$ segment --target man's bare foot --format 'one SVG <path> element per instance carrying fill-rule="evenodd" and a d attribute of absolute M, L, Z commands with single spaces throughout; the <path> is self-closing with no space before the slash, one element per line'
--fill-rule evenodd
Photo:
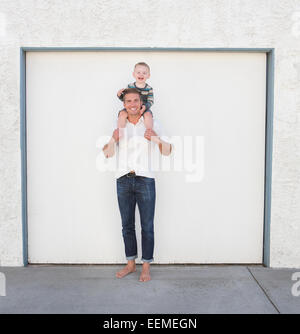
<path fill-rule="evenodd" d="M 116 277 L 118 278 L 122 278 L 128 274 L 132 273 L 136 271 L 136 267 L 134 262 L 134 264 L 130 263 L 128 263 L 123 269 L 116 273 Z"/>
<path fill-rule="evenodd" d="M 139 281 L 144 282 L 151 280 L 150 273 L 150 263 L 148 263 L 144 262 L 142 268 L 142 270 Z"/>

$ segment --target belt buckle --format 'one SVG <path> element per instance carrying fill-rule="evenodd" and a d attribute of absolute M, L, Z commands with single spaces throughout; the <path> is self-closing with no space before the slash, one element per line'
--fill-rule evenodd
<path fill-rule="evenodd" d="M 135 172 L 129 172 L 126 176 L 128 177 L 132 177 L 136 176 Z"/>

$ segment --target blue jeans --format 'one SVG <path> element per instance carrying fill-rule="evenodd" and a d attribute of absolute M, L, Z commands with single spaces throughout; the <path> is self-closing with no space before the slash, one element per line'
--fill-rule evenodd
<path fill-rule="evenodd" d="M 142 256 L 141 260 L 144 262 L 153 262 L 154 240 L 154 218 L 156 193 L 155 188 L 155 179 L 141 176 L 130 176 L 125 175 L 117 179 L 117 191 L 118 201 L 122 222 L 122 232 L 125 248 L 126 260 L 132 260 L 137 258 L 137 245 L 135 229 L 135 214 L 136 202 L 140 213 L 142 241 Z"/>

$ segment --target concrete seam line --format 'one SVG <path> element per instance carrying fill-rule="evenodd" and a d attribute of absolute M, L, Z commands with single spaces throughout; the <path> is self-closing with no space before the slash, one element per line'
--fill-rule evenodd
<path fill-rule="evenodd" d="M 280 313 L 280 312 L 276 305 L 275 304 L 271 299 L 265 290 L 255 277 L 253 273 L 251 271 L 249 267 L 247 267 L 248 270 L 251 275 L 257 284 L 261 289 L 269 301 L 271 303 L 278 313 L 279 315 Z"/>

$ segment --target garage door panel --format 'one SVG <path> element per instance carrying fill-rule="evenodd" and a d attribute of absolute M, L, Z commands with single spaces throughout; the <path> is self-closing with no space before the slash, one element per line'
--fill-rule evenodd
<path fill-rule="evenodd" d="M 112 126 L 122 105 L 116 96 L 118 90 L 134 80 L 131 74 L 134 63 L 145 60 L 151 67 L 150 85 L 154 87 L 154 98 L 153 113 L 163 124 L 170 136 L 177 136 L 183 144 L 185 135 L 190 137 L 194 154 L 191 161 L 196 162 L 195 154 L 200 157 L 198 163 L 204 167 L 202 179 L 198 182 L 188 182 L 187 176 L 194 175 L 184 164 L 180 171 L 158 172 L 156 180 L 157 198 L 155 216 L 155 250 L 154 257 L 156 263 L 261 263 L 263 243 L 264 173 L 266 74 L 266 57 L 265 53 L 218 52 L 27 52 L 26 61 L 27 164 L 28 200 L 28 247 L 30 263 L 123 263 L 125 259 L 115 182 L 113 172 L 99 172 L 96 167 L 97 156 L 101 153 L 97 143 L 102 136 L 111 134 Z M 139 255 L 141 257 L 139 215 L 136 211 L 136 225 Z M 202 138 L 203 148 L 196 145 L 196 137 Z M 178 145 L 175 152 L 179 158 L 182 153 Z"/>

